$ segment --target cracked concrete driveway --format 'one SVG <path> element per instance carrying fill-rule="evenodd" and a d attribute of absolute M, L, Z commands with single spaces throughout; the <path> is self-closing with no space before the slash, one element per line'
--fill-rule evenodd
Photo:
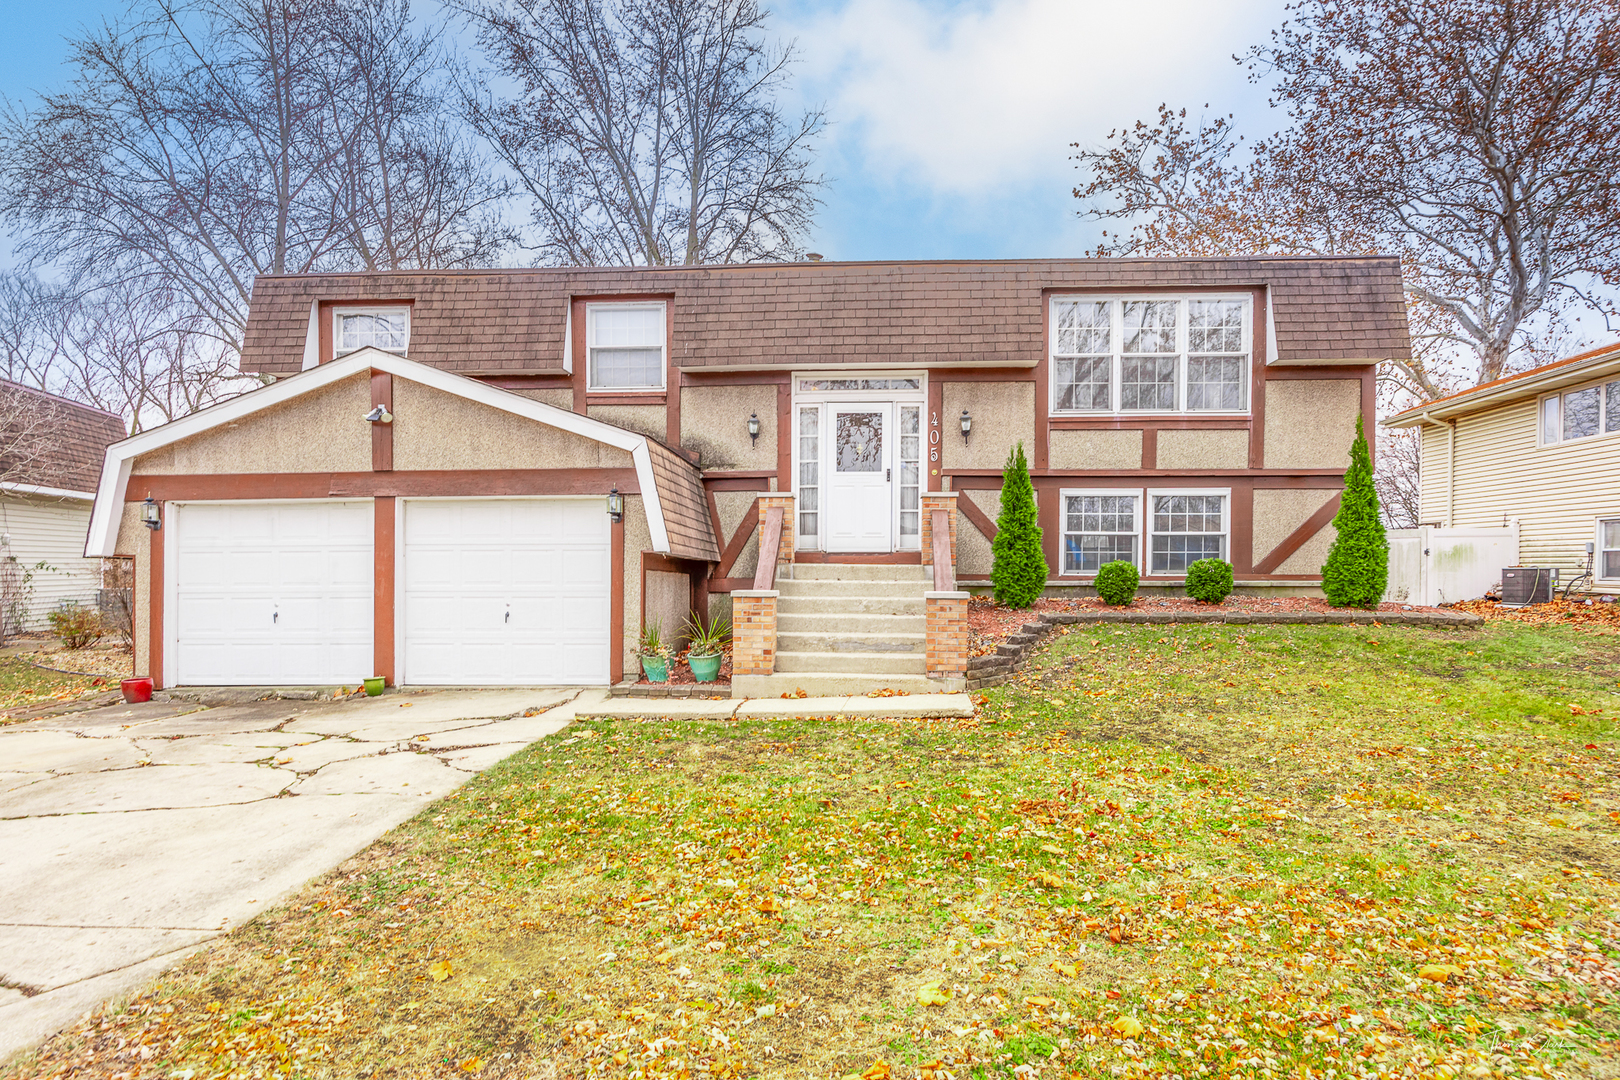
<path fill-rule="evenodd" d="M 543 690 L 427 691 L 340 702 L 270 700 L 209 707 L 180 701 L 73 709 L 0 729 L 0 1062 L 43 1039 L 104 999 L 130 991 L 176 960 L 356 852 L 490 765 L 570 723 L 576 708 L 604 700 L 602 691 Z"/>

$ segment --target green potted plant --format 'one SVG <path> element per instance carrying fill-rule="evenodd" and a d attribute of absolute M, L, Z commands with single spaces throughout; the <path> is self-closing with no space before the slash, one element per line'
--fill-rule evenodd
<path fill-rule="evenodd" d="M 684 624 L 689 640 L 687 661 L 696 682 L 712 682 L 717 679 L 725 648 L 730 638 L 729 622 L 720 616 L 707 621 L 693 611 Z"/>
<path fill-rule="evenodd" d="M 653 618 L 645 623 L 641 632 L 637 649 L 645 676 L 649 682 L 661 683 L 669 681 L 669 663 L 672 651 L 668 642 L 663 639 L 661 623 Z"/>

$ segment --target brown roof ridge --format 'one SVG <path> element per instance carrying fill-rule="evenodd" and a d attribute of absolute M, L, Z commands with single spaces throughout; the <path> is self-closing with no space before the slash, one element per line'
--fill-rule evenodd
<path fill-rule="evenodd" d="M 93 405 L 8 379 L 0 378 L 0 385 L 12 388 L 55 401 L 57 403 L 123 421 L 123 417 L 119 414 Z"/>
<path fill-rule="evenodd" d="M 621 265 L 512 267 L 327 271 L 256 275 L 255 280 L 287 280 L 347 277 L 385 277 L 505 275 L 559 273 L 573 274 L 620 273 L 746 272 L 788 268 L 807 269 L 840 267 L 913 266 L 1002 266 L 1027 265 L 1187 263 L 1227 264 L 1265 262 L 1361 263 L 1399 262 L 1398 255 L 1327 255 L 1257 254 L 1253 255 L 1181 256 L 1038 257 L 995 259 L 894 259 L 795 261 L 745 263 L 673 264 L 654 266 Z"/>
<path fill-rule="evenodd" d="M 1502 386 L 1559 368 L 1597 358 L 1607 353 L 1620 351 L 1620 340 L 1575 355 L 1546 363 L 1530 369 L 1473 386 L 1463 390 L 1413 406 L 1394 415 L 1399 416 L 1431 408 L 1444 403 L 1456 401 L 1477 393 Z"/>

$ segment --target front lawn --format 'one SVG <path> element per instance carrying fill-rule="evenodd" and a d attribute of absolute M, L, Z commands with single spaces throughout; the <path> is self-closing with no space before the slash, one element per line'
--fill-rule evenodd
<path fill-rule="evenodd" d="M 1572 628 L 1497 623 L 1477 632 L 1367 627 L 1061 627 L 1017 683 L 993 691 L 975 720 L 581 724 L 486 774 L 300 895 L 187 963 L 127 1006 L 78 1025 L 7 1076 L 578 1077 L 1082 1077 L 1613 1076 L 1620 1074 L 1620 755 L 1612 718 L 1620 707 L 1617 639 Z"/>
<path fill-rule="evenodd" d="M 48 670 L 32 663 L 29 659 L 41 659 L 36 656 L 14 654 L 0 657 L 0 726 L 8 723 L 7 711 L 59 701 L 70 701 L 89 693 L 106 691 L 110 681 L 115 690 L 119 676 L 72 673 Z M 53 654 L 44 661 L 65 659 L 61 655 Z"/>

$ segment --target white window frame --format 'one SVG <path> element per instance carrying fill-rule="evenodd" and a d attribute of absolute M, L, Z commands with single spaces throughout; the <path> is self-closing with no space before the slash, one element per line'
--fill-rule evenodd
<path fill-rule="evenodd" d="M 1136 515 L 1134 535 L 1134 545 L 1135 557 L 1132 561 L 1140 573 L 1145 565 L 1145 520 L 1146 500 L 1144 490 L 1140 488 L 1066 488 L 1060 490 L 1058 512 L 1060 520 L 1058 557 L 1060 562 L 1057 576 L 1090 580 L 1096 576 L 1094 571 L 1068 570 L 1066 566 L 1067 539 L 1071 534 L 1067 529 L 1067 501 L 1069 497 L 1097 496 L 1114 497 L 1130 496 L 1136 500 Z"/>
<path fill-rule="evenodd" d="M 1620 373 L 1616 373 L 1594 381 L 1561 389 L 1541 395 L 1538 399 L 1536 411 L 1537 444 L 1542 447 L 1554 447 L 1620 435 L 1620 428 L 1605 431 L 1605 421 L 1609 405 L 1607 385 L 1620 383 Z M 1599 392 L 1598 418 L 1599 430 L 1591 435 L 1577 436 L 1566 439 L 1563 435 L 1563 399 L 1566 395 L 1596 388 Z M 1549 405 L 1553 405 L 1557 438 L 1549 440 L 1547 436 L 1547 418 Z"/>
<path fill-rule="evenodd" d="M 586 340 L 585 357 L 587 377 L 587 392 L 592 393 L 635 394 L 662 394 L 667 392 L 669 359 L 668 336 L 668 306 L 666 301 L 627 301 L 621 302 L 585 303 Z M 600 310 L 655 310 L 659 312 L 659 348 L 662 355 L 659 367 L 660 380 L 658 385 L 629 387 L 605 386 L 595 383 L 595 366 L 592 360 L 592 352 L 596 347 L 594 313 Z"/>
<path fill-rule="evenodd" d="M 1157 534 L 1153 526 L 1153 500 L 1160 496 L 1222 496 L 1222 560 L 1235 565 L 1231 545 L 1232 493 L 1230 488 L 1204 488 L 1178 487 L 1174 488 L 1150 488 L 1145 491 L 1143 502 L 1142 576 L 1164 578 L 1185 577 L 1185 571 L 1168 571 L 1155 573 L 1152 568 L 1152 541 L 1156 535 L 1180 535 L 1171 533 Z"/>
<path fill-rule="evenodd" d="M 403 304 L 334 307 L 332 311 L 332 339 L 334 360 L 368 346 L 346 349 L 342 348 L 342 320 L 346 317 L 362 315 L 392 315 L 403 314 L 405 318 L 405 328 L 406 348 L 381 350 L 395 355 L 408 356 L 412 329 L 411 306 Z"/>
<path fill-rule="evenodd" d="M 1604 565 L 1603 557 L 1605 549 L 1603 545 L 1603 535 L 1605 522 L 1620 522 L 1620 515 L 1596 518 L 1595 525 L 1593 556 L 1593 576 L 1595 581 L 1614 582 L 1620 581 L 1620 577 L 1605 576 L 1603 573 Z M 1615 548 L 1609 548 L 1610 551 L 1620 550 Z"/>
<path fill-rule="evenodd" d="M 1062 418 L 1160 416 L 1179 416 L 1223 418 L 1251 416 L 1254 355 L 1254 299 L 1249 293 L 1199 293 L 1054 293 L 1048 299 L 1047 326 L 1048 416 Z M 1236 410 L 1188 410 L 1187 405 L 1187 382 L 1189 331 L 1188 305 L 1189 301 L 1220 301 L 1241 303 L 1243 307 L 1242 392 L 1244 407 Z M 1122 408 L 1123 303 L 1139 301 L 1172 302 L 1178 303 L 1176 352 L 1172 354 L 1177 364 L 1175 409 L 1126 410 Z M 1105 410 L 1077 410 L 1057 408 L 1059 388 L 1056 378 L 1057 307 L 1062 302 L 1110 303 L 1111 331 L 1110 406 Z"/>

